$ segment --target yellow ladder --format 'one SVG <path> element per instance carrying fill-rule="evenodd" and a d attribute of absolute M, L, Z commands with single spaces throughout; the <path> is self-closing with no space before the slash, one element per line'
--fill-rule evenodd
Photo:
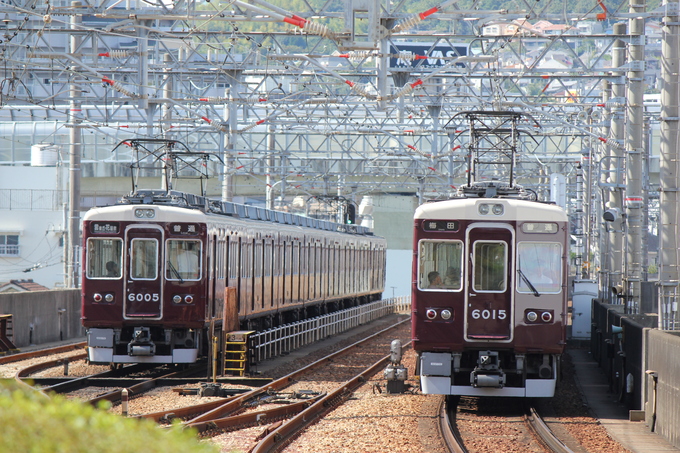
<path fill-rule="evenodd" d="M 243 376 L 248 372 L 249 352 L 249 336 L 256 331 L 234 331 L 226 334 L 226 338 L 224 352 L 224 373 L 232 375 Z"/>

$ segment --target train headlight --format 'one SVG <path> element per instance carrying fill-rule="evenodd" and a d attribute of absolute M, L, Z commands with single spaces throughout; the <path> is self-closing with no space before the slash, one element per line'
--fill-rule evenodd
<path fill-rule="evenodd" d="M 431 320 L 436 318 L 437 314 L 436 310 L 432 309 L 427 309 L 426 312 L 426 317 Z"/>
<path fill-rule="evenodd" d="M 194 299 L 192 295 L 186 295 L 185 298 L 185 302 L 189 304 L 193 303 Z"/>
<path fill-rule="evenodd" d="M 536 322 L 538 318 L 538 316 L 536 312 L 531 311 L 526 313 L 526 317 L 527 321 L 532 322 Z"/>
<path fill-rule="evenodd" d="M 102 295 L 98 293 L 95 293 L 93 296 L 94 303 L 95 302 L 101 302 L 103 299 Z"/>
<path fill-rule="evenodd" d="M 492 211 L 494 215 L 502 215 L 504 212 L 504 206 L 501 204 L 494 204 L 492 208 Z"/>
<path fill-rule="evenodd" d="M 155 211 L 152 209 L 135 209 L 134 213 L 135 217 L 140 218 L 154 218 L 155 216 Z"/>
<path fill-rule="evenodd" d="M 104 298 L 106 302 L 110 302 L 109 303 L 113 302 L 114 298 L 113 294 L 109 293 L 107 294 L 106 294 Z"/>
<path fill-rule="evenodd" d="M 441 311 L 441 315 L 442 319 L 447 320 L 449 320 L 452 316 L 451 310 L 445 309 Z"/>
<path fill-rule="evenodd" d="M 174 295 L 172 301 L 177 304 L 181 302 L 182 300 L 181 296 L 179 295 Z"/>
<path fill-rule="evenodd" d="M 541 317 L 542 321 L 547 323 L 552 321 L 553 318 L 552 313 L 546 311 L 541 314 Z"/>
<path fill-rule="evenodd" d="M 489 211 L 489 205 L 484 203 L 478 206 L 478 210 L 479 214 L 484 215 L 488 215 Z"/>

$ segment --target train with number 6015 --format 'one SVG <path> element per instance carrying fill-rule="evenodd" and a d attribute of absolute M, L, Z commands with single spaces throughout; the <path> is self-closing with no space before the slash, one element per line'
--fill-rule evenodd
<path fill-rule="evenodd" d="M 412 328 L 413 346 L 419 357 L 417 367 L 423 393 L 451 395 L 541 397 L 553 396 L 559 373 L 560 358 L 566 343 L 567 307 L 567 289 L 568 221 L 564 210 L 557 205 L 535 201 L 518 187 L 489 182 L 467 186 L 463 197 L 423 204 L 416 211 L 414 217 L 414 250 L 412 300 Z"/>
<path fill-rule="evenodd" d="M 208 353 L 211 340 L 221 331 L 248 329 L 257 330 L 311 316 L 380 299 L 384 288 L 386 240 L 373 235 L 366 227 L 319 220 L 277 211 L 215 200 L 172 190 L 140 190 L 122 198 L 117 205 L 92 209 L 85 214 L 83 224 L 82 323 L 87 331 L 89 362 L 97 364 L 153 363 L 191 363 Z"/>

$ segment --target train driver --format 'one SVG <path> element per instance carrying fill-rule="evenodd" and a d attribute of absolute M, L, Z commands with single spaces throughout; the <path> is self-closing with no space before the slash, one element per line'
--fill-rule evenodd
<path fill-rule="evenodd" d="M 429 289 L 434 288 L 441 288 L 443 284 L 440 274 L 436 271 L 431 271 L 433 272 L 428 273 Z"/>

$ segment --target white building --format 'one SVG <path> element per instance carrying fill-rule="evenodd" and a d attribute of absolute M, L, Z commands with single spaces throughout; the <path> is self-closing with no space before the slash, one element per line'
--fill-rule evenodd
<path fill-rule="evenodd" d="M 63 180 L 59 174 L 63 169 L 54 162 L 41 162 L 52 166 L 20 166 L 4 165 L 0 166 L 0 282 L 7 282 L 11 280 L 31 279 L 35 282 L 50 288 L 62 286 L 64 278 L 63 256 L 64 206 L 66 195 L 60 188 Z"/>

